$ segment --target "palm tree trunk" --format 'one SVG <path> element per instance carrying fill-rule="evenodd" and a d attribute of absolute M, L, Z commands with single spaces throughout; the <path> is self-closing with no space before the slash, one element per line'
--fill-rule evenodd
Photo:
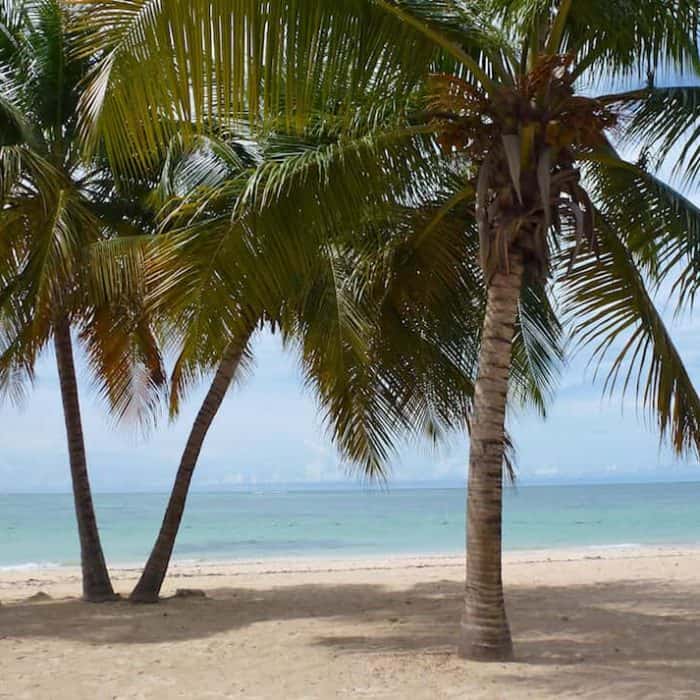
<path fill-rule="evenodd" d="M 166 574 L 184 511 L 190 485 L 200 452 L 208 431 L 220 407 L 240 364 L 247 342 L 247 337 L 245 342 L 231 344 L 224 355 L 196 418 L 184 450 L 162 524 L 155 544 L 140 578 L 130 597 L 130 602 L 141 603 L 156 603 Z"/>
<path fill-rule="evenodd" d="M 505 607 L 502 583 L 502 489 L 505 442 L 505 415 L 513 340 L 523 276 L 522 256 L 511 253 L 509 272 L 495 274 L 489 286 L 479 359 L 479 369 L 475 390 L 474 408 L 470 423 L 470 457 L 468 495 L 467 554 L 467 573 L 464 616 L 461 627 L 459 654 L 464 657 L 479 660 L 505 661 L 513 659 L 513 648 Z"/>
<path fill-rule="evenodd" d="M 100 602 L 116 599 L 105 562 L 96 520 L 88 475 L 77 384 L 70 331 L 70 324 L 64 316 L 56 322 L 54 330 L 54 342 L 64 413 L 75 508 L 79 533 L 84 601 Z"/>

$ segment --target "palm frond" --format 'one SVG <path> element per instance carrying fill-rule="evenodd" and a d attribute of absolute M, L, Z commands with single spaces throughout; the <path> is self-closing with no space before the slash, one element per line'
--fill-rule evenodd
<path fill-rule="evenodd" d="M 5 79 L 0 79 L 0 147 L 17 146 L 27 143 L 36 143 L 37 136 L 31 125 L 29 120 L 21 108 L 21 103 L 18 99 L 17 88 Z M 4 66 L 0 65 L 0 73 Z"/>
<path fill-rule="evenodd" d="M 644 79 L 649 71 L 696 72 L 700 66 L 698 25 L 700 20 L 700 9 L 694 0 L 681 0 L 669 4 L 655 0 L 640 0 L 631 4 L 623 0 L 593 0 L 585 3 L 574 2 L 567 25 L 565 51 L 575 50 L 579 56 L 578 72 L 588 69 L 593 72 L 605 71 L 609 77 L 620 78 Z"/>
<path fill-rule="evenodd" d="M 619 233 L 652 284 L 656 287 L 667 279 L 673 279 L 678 296 L 678 309 L 691 305 L 700 285 L 700 209 L 671 186 L 641 167 L 620 159 L 612 150 L 586 168 L 586 180 L 593 196 L 607 220 Z"/>
<path fill-rule="evenodd" d="M 5 399 L 16 405 L 21 404 L 34 381 L 35 374 L 34 369 L 35 361 L 41 348 L 37 344 L 29 324 L 18 324 L 16 316 L 10 315 L 5 308 L 0 311 L 0 406 Z"/>
<path fill-rule="evenodd" d="M 700 64 L 698 60 L 698 25 L 700 10 L 694 0 L 685 0 L 669 3 L 652 0 L 641 0 L 631 3 L 626 0 L 587 0 L 583 2 L 551 2 L 547 0 L 490 0 L 485 4 L 511 35 L 526 46 L 530 56 L 535 57 L 544 50 L 551 50 L 556 46 L 557 53 L 574 55 L 577 75 L 588 74 L 594 82 L 603 79 L 645 79 L 648 70 L 672 69 L 680 72 L 696 70 Z M 562 27 L 557 25 L 558 17 L 563 17 Z"/>
<path fill-rule="evenodd" d="M 647 162 L 657 168 L 673 159 L 673 174 L 687 184 L 695 184 L 700 176 L 700 86 L 689 85 L 670 87 L 654 87 L 617 96 L 613 95 L 605 97 L 610 104 L 619 99 L 627 122 L 623 131 L 624 143 L 639 148 Z"/>
<path fill-rule="evenodd" d="M 371 201 L 378 205 L 419 197 L 436 184 L 437 154 L 434 136 L 435 128 L 431 126 L 420 126 L 381 131 L 329 144 L 305 144 L 297 140 L 293 151 L 288 146 L 282 154 L 276 149 L 277 158 L 268 160 L 248 176 L 238 203 L 239 212 L 248 208 L 258 211 L 278 205 L 284 200 L 293 200 L 300 209 L 308 202 L 301 198 L 305 192 L 310 193 L 310 208 L 301 210 L 311 219 L 312 213 L 322 207 L 324 217 L 333 217 L 339 220 L 365 208 Z"/>
<path fill-rule="evenodd" d="M 347 113 L 352 119 L 359 105 L 370 106 L 392 94 L 394 102 L 406 104 L 417 88 L 446 53 L 464 62 L 473 73 L 483 72 L 474 56 L 479 48 L 465 52 L 450 35 L 447 17 L 467 15 L 461 4 L 442 1 L 426 21 L 426 3 L 379 0 L 281 0 L 265 3 L 242 0 L 192 1 L 185 5 L 175 0 L 148 0 L 89 3 L 73 0 L 86 9 L 81 56 L 100 55 L 81 99 L 82 131 L 92 146 L 100 133 L 112 163 L 128 163 L 135 152 L 144 167 L 161 157 L 173 134 L 173 120 L 202 125 L 215 118 L 221 125 L 245 118 L 254 123 L 284 117 L 287 131 L 301 131 L 312 115 Z M 480 33 L 474 29 L 461 39 L 478 45 Z"/>
<path fill-rule="evenodd" d="M 167 378 L 158 343 L 149 325 L 142 319 L 132 317 L 126 309 L 114 309 L 106 306 L 94 309 L 82 319 L 79 336 L 87 357 L 89 367 L 100 395 L 108 406 L 116 421 L 133 423 L 146 430 L 155 425 L 167 387 Z"/>
<path fill-rule="evenodd" d="M 564 362 L 564 330 L 550 300 L 550 292 L 542 282 L 532 282 L 524 285 L 520 303 L 515 337 L 513 343 L 513 351 L 511 375 L 511 389 L 515 399 L 525 405 L 531 404 L 544 418 L 554 395 Z"/>
<path fill-rule="evenodd" d="M 581 345 L 592 345 L 594 360 L 600 368 L 608 353 L 615 354 L 604 384 L 609 393 L 621 384 L 622 394 L 631 389 L 657 424 L 662 438 L 668 436 L 676 452 L 681 455 L 692 450 L 700 453 L 700 399 L 681 357 L 645 286 L 643 279 L 632 254 L 603 212 L 597 211 L 600 256 L 590 254 L 576 258 L 569 274 L 563 275 L 561 282 L 565 295 L 564 301 L 568 317 L 573 324 L 573 336 Z"/>
<path fill-rule="evenodd" d="M 56 0 L 25 1 L 0 5 L 0 109 L 7 118 L 2 123 L 14 144 L 0 146 L 0 324 L 4 359 L 1 381 L 9 390 L 20 376 L 31 379 L 38 352 L 48 342 L 58 319 L 66 319 L 81 329 L 91 368 L 97 373 L 96 382 L 118 417 L 130 414 L 152 418 L 164 378 L 155 341 L 133 295 L 96 303 L 97 290 L 130 288 L 135 268 L 114 268 L 100 278 L 90 260 L 90 247 L 99 241 L 149 226 L 147 213 L 136 202 L 146 182 L 120 178 L 131 187 L 126 193 L 99 154 L 89 161 L 79 161 L 76 137 L 78 88 L 91 59 L 75 56 L 71 27 L 75 10 Z"/>

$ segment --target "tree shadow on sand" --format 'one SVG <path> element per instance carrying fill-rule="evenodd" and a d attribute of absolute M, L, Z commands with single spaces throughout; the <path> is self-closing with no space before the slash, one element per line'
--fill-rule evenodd
<path fill-rule="evenodd" d="M 75 640 L 93 645 L 144 644 L 200 639 L 262 622 L 281 622 L 317 618 L 358 630 L 352 635 L 309 636 L 305 643 L 331 648 L 338 654 L 389 654 L 409 657 L 430 654 L 452 656 L 461 608 L 462 585 L 449 581 L 420 584 L 401 592 L 373 584 L 280 586 L 262 590 L 231 588 L 210 590 L 206 599 L 170 599 L 157 606 L 134 606 L 124 601 L 96 606 L 74 601 L 54 601 L 35 604 L 19 603 L 0 606 L 0 639 L 54 638 Z M 540 682 L 542 690 L 564 694 L 574 692 L 581 683 L 611 697 L 641 697 L 639 689 L 659 686 L 659 697 L 697 697 L 700 692 L 700 591 L 664 582 L 619 581 L 592 585 L 520 587 L 508 591 L 508 601 L 519 664 L 500 668 L 499 678 L 517 682 L 520 664 L 539 666 L 537 678 L 522 679 L 530 692 Z"/>

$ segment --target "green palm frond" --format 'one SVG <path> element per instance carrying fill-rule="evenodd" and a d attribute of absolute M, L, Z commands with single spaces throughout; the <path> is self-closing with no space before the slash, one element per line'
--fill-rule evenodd
<path fill-rule="evenodd" d="M 35 377 L 34 366 L 36 358 L 41 348 L 37 346 L 29 325 L 18 327 L 12 316 L 5 313 L 0 315 L 0 406 L 5 399 L 18 406 L 24 400 L 28 392 L 28 387 L 32 385 Z"/>
<path fill-rule="evenodd" d="M 0 147 L 15 146 L 36 141 L 36 135 L 30 124 L 30 121 L 23 112 L 17 100 L 16 89 L 14 85 L 7 85 L 7 81 L 3 80 L 0 92 Z M 0 72 L 4 67 L 0 66 Z"/>
<path fill-rule="evenodd" d="M 137 424 L 146 430 L 154 427 L 167 393 L 167 378 L 162 355 L 160 339 L 156 337 L 158 316 L 152 313 L 147 296 L 149 261 L 155 247 L 152 235 L 137 235 L 103 240 L 90 246 L 85 281 L 82 286 L 86 295 L 85 309 L 78 322 L 80 340 L 84 348 L 94 383 L 117 421 L 126 421 Z"/>
<path fill-rule="evenodd" d="M 345 261 L 329 254 L 325 268 L 318 269 L 326 274 L 319 278 L 304 298 L 303 308 L 296 321 L 293 334 L 286 340 L 298 348 L 307 385 L 312 387 L 321 404 L 325 420 L 335 442 L 346 456 L 362 465 L 363 471 L 370 478 L 381 476 L 389 457 L 397 416 L 390 393 L 383 389 L 375 364 L 369 361 L 369 349 L 364 340 L 371 322 L 350 292 Z"/>
<path fill-rule="evenodd" d="M 66 181 L 58 169 L 47 159 L 45 155 L 25 145 L 0 147 L 0 201 L 6 206 L 13 206 L 13 200 L 18 200 L 24 196 L 32 197 L 37 196 L 43 201 L 44 207 L 48 210 L 51 206 L 51 202 L 55 200 L 61 188 L 66 186 Z"/>
<path fill-rule="evenodd" d="M 621 97 L 630 118 L 624 132 L 624 143 L 639 147 L 647 160 L 655 163 L 659 166 L 673 159 L 674 163 L 673 172 L 691 184 L 697 181 L 700 176 L 700 86 L 689 85 L 672 87 L 654 87 Z M 614 100 L 614 95 L 607 99 Z"/>
<path fill-rule="evenodd" d="M 283 152 L 278 138 L 274 146 L 274 159 L 225 181 L 217 189 L 204 188 L 183 199 L 168 218 L 182 230 L 171 233 L 179 242 L 182 263 L 178 270 L 178 284 L 165 283 L 161 291 L 175 290 L 185 283 L 189 263 L 199 260 L 198 269 L 189 279 L 193 289 L 202 283 L 219 285 L 224 279 L 235 280 L 247 265 L 259 264 L 245 274 L 248 303 L 255 308 L 274 309 L 284 297 L 290 281 L 314 274 L 318 251 L 329 231 L 343 231 L 360 213 L 391 208 L 397 198 L 408 199 L 422 193 L 434 179 L 430 142 L 402 132 L 399 136 L 378 134 L 374 139 L 358 139 L 338 145 L 285 144 Z"/>
<path fill-rule="evenodd" d="M 0 64 L 17 70 L 25 67 L 29 57 L 23 54 L 21 48 L 25 40 L 25 30 L 28 20 L 27 14 L 38 3 L 19 0 L 4 0 L 0 5 Z"/>
<path fill-rule="evenodd" d="M 573 326 L 573 336 L 581 345 L 592 345 L 594 362 L 600 367 L 610 352 L 615 356 L 606 377 L 606 389 L 611 392 L 618 386 L 624 395 L 628 389 L 633 389 L 650 416 L 656 421 L 662 437 L 668 436 L 677 453 L 700 452 L 700 400 L 685 366 L 646 288 L 641 274 L 635 263 L 633 255 L 601 211 L 597 215 L 600 255 L 580 256 L 574 263 L 570 273 L 561 280 L 565 295 L 564 303 Z"/>
<path fill-rule="evenodd" d="M 353 259 L 343 252 L 339 257 L 329 257 L 326 280 L 310 290 L 300 311 L 292 338 L 299 347 L 302 365 L 308 383 L 318 398 L 326 425 L 343 456 L 370 478 L 383 478 L 399 441 L 406 436 L 424 433 L 435 439 L 446 426 L 456 428 L 455 412 L 466 421 L 466 404 L 473 389 L 470 376 L 450 353 L 454 343 L 438 344 L 424 312 L 423 322 L 397 305 L 384 301 L 381 312 L 377 314 L 377 298 L 360 295 L 353 288 L 356 270 L 348 269 Z M 447 340 L 447 328 L 444 324 L 441 338 Z M 392 296 L 398 292 L 394 278 Z"/>
<path fill-rule="evenodd" d="M 127 2 L 84 3 L 86 32 L 83 38 L 83 55 L 101 54 L 82 98 L 83 132 L 93 144 L 97 133 L 104 135 L 105 147 L 113 162 L 125 162 L 134 150 L 141 156 L 144 165 L 159 157 L 172 135 L 172 124 L 163 116 L 171 115 L 183 122 L 248 118 L 254 120 L 285 113 L 288 128 L 301 128 L 309 114 L 322 110 L 333 114 L 340 105 L 352 105 L 358 96 L 366 103 L 368 94 L 409 96 L 441 50 L 432 38 L 394 14 L 395 4 L 380 1 L 348 0 L 277 0 L 268 4 L 242 0 L 193 1 L 184 5 L 173 0 Z"/>
<path fill-rule="evenodd" d="M 443 167 L 437 163 L 433 126 L 392 129 L 384 133 L 380 132 L 327 144 L 307 144 L 297 141 L 293 151 L 287 147 L 281 157 L 266 161 L 248 177 L 238 203 L 238 211 L 249 208 L 259 211 L 273 206 L 278 208 L 282 201 L 293 201 L 303 215 L 310 219 L 321 208 L 322 216 L 339 221 L 346 220 L 372 203 L 377 206 L 419 196 L 437 184 L 436 169 Z M 278 144 L 275 152 L 280 155 Z"/>
<path fill-rule="evenodd" d="M 38 0 L 0 4 L 0 110 L 14 121 L 3 123 L 15 144 L 0 146 L 0 330 L 5 364 L 0 381 L 8 390 L 17 385 L 17 378 L 31 379 L 38 353 L 48 342 L 58 319 L 68 319 L 75 327 L 94 320 L 89 329 L 83 328 L 83 338 L 97 383 L 117 416 L 124 415 L 131 400 L 129 411 L 148 421 L 149 406 L 155 410 L 157 385 L 162 384 L 161 358 L 147 325 L 135 310 L 134 304 L 95 304 L 98 275 L 91 266 L 90 248 L 101 240 L 148 228 L 148 212 L 137 204 L 146 183 L 113 176 L 99 152 L 89 161 L 81 161 L 76 135 L 78 90 L 90 62 L 74 56 L 73 11 L 57 0 Z M 143 410 L 135 408 L 148 389 L 154 395 L 141 401 Z M 130 271 L 116 271 L 113 282 Z M 127 396 L 130 390 L 143 390 L 140 395 Z M 136 381 L 139 372 L 147 379 Z M 108 283 L 103 271 L 103 287 Z"/>
<path fill-rule="evenodd" d="M 65 126 L 67 115 L 74 111 L 75 94 L 74 89 L 80 77 L 80 66 L 70 59 L 68 55 L 70 48 L 67 42 L 67 17 L 64 9 L 59 2 L 48 0 L 37 4 L 33 10 L 32 30 L 27 37 L 32 57 L 32 65 L 30 89 L 33 97 L 32 108 L 38 122 L 58 134 Z"/>
<path fill-rule="evenodd" d="M 526 284 L 523 289 L 513 347 L 513 354 L 511 374 L 511 384 L 515 399 L 526 405 L 531 405 L 544 417 L 554 395 L 563 366 L 565 354 L 564 341 L 564 331 L 550 299 L 551 292 L 540 282 Z"/>
<path fill-rule="evenodd" d="M 587 183 L 595 200 L 609 223 L 624 236 L 625 242 L 646 274 L 651 284 L 655 286 L 668 279 L 673 279 L 678 293 L 678 309 L 691 305 L 700 285 L 700 209 L 671 186 L 639 166 L 621 160 L 611 151 L 608 156 L 590 164 L 586 170 Z"/>
<path fill-rule="evenodd" d="M 154 426 L 160 413 L 167 387 L 167 380 L 158 342 L 149 326 L 144 320 L 135 318 L 128 324 L 128 314 L 121 310 L 115 311 L 109 307 L 93 308 L 82 320 L 79 334 L 95 384 L 101 397 L 110 408 L 115 421 L 135 424 L 146 430 Z"/>
<path fill-rule="evenodd" d="M 641 0 L 632 3 L 627 0 L 589 0 L 585 2 L 566 0 L 554 3 L 547 0 L 489 0 L 486 4 L 505 27 L 520 41 L 524 40 L 532 55 L 537 56 L 543 49 L 575 55 L 577 65 L 576 74 L 583 75 L 588 69 L 593 80 L 622 78 L 645 79 L 648 69 L 696 70 L 700 64 L 698 54 L 698 24 L 700 12 L 694 0 L 682 0 L 671 4 L 654 0 Z M 557 19 L 563 19 L 560 27 Z"/>
<path fill-rule="evenodd" d="M 586 68 L 595 71 L 605 71 L 609 77 L 644 79 L 648 70 L 697 71 L 700 66 L 698 28 L 700 9 L 694 0 L 680 0 L 669 5 L 657 0 L 642 0 L 632 3 L 622 0 L 593 0 L 589 2 L 573 2 L 566 27 L 564 51 L 575 50 L 579 55 L 579 74 Z"/>
<path fill-rule="evenodd" d="M 208 219 L 185 229 L 159 235 L 143 235 L 105 241 L 93 247 L 93 292 L 95 304 L 104 305 L 135 297 L 134 308 L 143 310 L 155 326 L 163 350 L 177 357 L 170 381 L 170 414 L 174 417 L 191 388 L 218 365 L 231 343 L 238 342 L 245 347 L 258 321 L 254 311 L 244 315 L 244 308 L 253 308 L 255 294 L 244 285 L 248 275 L 255 277 L 257 269 L 250 259 L 251 253 L 247 245 L 248 231 L 244 225 L 233 226 L 228 216 L 216 220 Z M 246 349 L 239 373 L 244 371 L 249 354 Z M 255 291 L 264 287 L 261 282 L 251 286 Z"/>
<path fill-rule="evenodd" d="M 352 234 L 340 237 L 352 247 L 339 254 L 350 269 L 333 280 L 345 279 L 344 291 L 351 290 L 351 298 L 364 307 L 363 324 L 346 324 L 346 333 L 356 341 L 341 344 L 342 334 L 336 335 L 339 351 L 327 356 L 328 336 L 317 349 L 318 339 L 297 330 L 305 340 L 307 379 L 320 397 L 326 422 L 343 455 L 369 475 L 381 476 L 398 442 L 408 436 L 426 436 L 437 442 L 448 432 L 466 427 L 474 388 L 485 291 L 478 260 L 478 232 L 473 212 L 456 200 L 451 190 L 419 207 L 401 207 L 352 227 Z M 543 311 L 532 308 L 521 319 L 522 331 L 517 335 L 513 379 L 514 395 L 543 409 L 553 388 L 561 358 L 561 329 L 549 306 Z M 322 330 L 325 313 L 318 314 L 318 328 Z"/>
<path fill-rule="evenodd" d="M 235 139 L 230 136 L 226 138 L 209 135 L 200 135 L 192 139 L 186 140 L 184 134 L 178 134 L 173 138 L 161 167 L 161 171 L 157 186 L 150 195 L 151 201 L 160 208 L 172 208 L 178 201 L 192 198 L 199 192 L 209 192 L 220 186 L 226 181 L 255 167 L 260 159 L 257 143 L 241 138 Z"/>
<path fill-rule="evenodd" d="M 476 1 L 468 5 L 454 0 L 380 0 L 378 4 L 397 16 L 404 23 L 422 33 L 444 51 L 445 57 L 452 60 L 447 62 L 443 59 L 439 66 L 439 72 L 453 71 L 465 77 L 470 77 L 483 85 L 492 85 L 494 74 L 507 82 L 511 76 L 504 69 L 501 52 L 512 58 L 510 45 L 498 28 L 489 24 L 487 16 L 482 14 L 485 3 Z"/>
<path fill-rule="evenodd" d="M 43 224 L 31 230 L 30 253 L 27 259 L 25 274 L 29 282 L 29 292 L 34 313 L 34 322 L 49 327 L 55 314 L 56 307 L 71 308 L 80 293 L 80 279 L 84 274 L 84 267 L 88 246 L 100 238 L 100 226 L 80 200 L 70 190 L 60 190 Z"/>

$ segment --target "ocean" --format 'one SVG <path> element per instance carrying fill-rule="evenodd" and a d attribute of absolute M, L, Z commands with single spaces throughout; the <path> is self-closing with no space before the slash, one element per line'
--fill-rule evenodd
<path fill-rule="evenodd" d="M 433 554 L 458 553 L 464 550 L 464 489 L 412 489 L 394 488 L 385 490 L 275 491 L 270 489 L 254 492 L 192 493 L 174 554 L 175 561 L 202 561 L 303 557 L 353 558 L 400 554 Z M 509 550 L 623 546 L 628 545 L 700 545 L 700 483 L 674 484 L 543 486 L 522 486 L 506 489 L 504 509 L 504 547 Z M 0 568 L 70 565 L 80 562 L 71 495 L 48 495 L 0 495 Z M 167 498 L 165 494 L 97 494 L 95 501 L 106 556 L 111 565 L 133 565 L 143 562 L 153 542 Z"/>

